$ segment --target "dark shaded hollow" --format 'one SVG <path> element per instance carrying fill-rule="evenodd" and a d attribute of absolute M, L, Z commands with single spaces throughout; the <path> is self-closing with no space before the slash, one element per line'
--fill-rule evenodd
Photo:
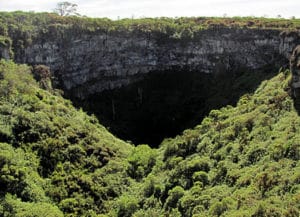
<path fill-rule="evenodd" d="M 293 100 L 294 107 L 297 112 L 298 116 L 300 116 L 300 99 L 299 97 L 300 91 L 299 89 L 295 89 L 291 88 L 292 89 L 292 93 L 290 93 L 291 96 Z"/>
<path fill-rule="evenodd" d="M 291 95 L 293 98 L 294 102 L 294 106 L 299 116 L 300 114 L 300 90 L 299 85 L 300 75 L 299 77 L 300 71 L 300 45 L 298 45 L 293 51 L 293 52 L 290 58 L 290 70 L 292 73 L 292 77 L 290 85 L 291 87 Z"/>
<path fill-rule="evenodd" d="M 242 94 L 250 93 L 257 88 L 262 81 L 274 76 L 274 72 L 279 71 L 273 67 L 266 67 L 265 69 L 254 71 L 249 71 L 245 69 L 239 69 L 234 72 L 214 73 L 209 74 L 181 69 L 179 70 L 174 69 L 166 71 L 154 71 L 149 73 L 140 81 L 118 89 L 106 91 L 93 95 L 83 100 L 73 100 L 78 107 L 81 107 L 90 114 L 95 114 L 99 119 L 100 123 L 107 127 L 116 136 L 124 140 L 129 140 L 136 144 L 148 144 L 152 147 L 157 147 L 165 137 L 173 137 L 181 133 L 185 129 L 192 128 L 201 123 L 202 119 L 213 109 L 217 109 L 227 105 L 235 105 Z"/>

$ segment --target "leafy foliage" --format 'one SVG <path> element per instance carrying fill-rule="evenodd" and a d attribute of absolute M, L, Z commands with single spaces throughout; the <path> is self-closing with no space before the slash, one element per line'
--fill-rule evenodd
<path fill-rule="evenodd" d="M 288 94 L 288 72 L 283 72 L 273 78 L 263 82 L 254 94 L 246 94 L 239 101 L 236 107 L 228 106 L 218 110 L 214 110 L 194 129 L 184 131 L 182 135 L 172 139 L 166 139 L 158 150 L 158 156 L 154 167 L 147 177 L 143 177 L 143 182 L 133 183 L 127 191 L 123 192 L 122 197 L 129 195 L 135 195 L 140 198 L 138 207 L 133 215 L 140 216 L 140 213 L 153 213 L 153 209 L 158 213 L 173 216 L 283 216 L 299 216 L 299 204 L 299 158 L 300 148 L 299 143 L 300 119 L 293 106 L 293 101 Z"/>
<path fill-rule="evenodd" d="M 118 159 L 127 155 L 132 147 L 114 137 L 92 117 L 87 116 L 84 112 L 76 110 L 69 101 L 64 99 L 53 89 L 47 91 L 39 88 L 38 83 L 34 80 L 29 67 L 24 65 L 18 65 L 1 60 L 0 65 L 0 72 L 1 76 L 0 85 L 0 140 L 1 144 L 0 160 L 1 176 L 0 180 L 1 186 L 0 193 L 4 213 L 8 212 L 15 213 L 14 216 L 28 216 L 23 213 L 33 213 L 48 209 L 53 211 L 53 216 L 60 216 L 62 211 L 66 216 L 73 215 L 87 216 L 91 213 L 99 213 L 103 208 L 105 201 L 120 194 L 119 190 L 113 187 L 122 185 L 123 180 L 115 179 L 115 186 L 109 183 L 113 181 L 102 177 L 118 173 L 118 171 L 125 171 L 125 166 L 119 163 Z M 44 72 L 42 66 L 34 71 Z M 43 79 L 44 74 L 39 74 Z"/>
<path fill-rule="evenodd" d="M 21 50 L 31 44 L 36 40 L 49 39 L 59 37 L 67 40 L 72 36 L 76 34 L 78 36 L 88 33 L 93 34 L 103 33 L 113 35 L 122 33 L 124 35 L 142 35 L 147 38 L 156 38 L 158 42 L 163 41 L 181 40 L 182 42 L 201 39 L 201 33 L 203 29 L 208 29 L 217 30 L 225 27 L 241 29 L 244 28 L 274 29 L 285 30 L 285 34 L 297 34 L 294 30 L 300 29 L 300 19 L 295 19 L 244 17 L 223 18 L 213 17 L 194 17 L 188 18 L 184 17 L 176 18 L 168 18 L 164 17 L 158 18 L 124 19 L 114 21 L 107 18 L 93 18 L 73 16 L 60 16 L 59 14 L 64 15 L 69 14 L 76 15 L 76 5 L 68 2 L 60 2 L 56 9 L 56 13 L 45 13 L 23 12 L 19 11 L 15 12 L 0 12 L 0 35 L 11 38 L 14 47 L 19 49 L 12 50 Z M 22 57 L 22 52 L 15 55 Z"/>
<path fill-rule="evenodd" d="M 288 72 L 281 73 L 270 80 L 264 81 L 254 93 L 243 95 L 235 107 L 229 106 L 213 111 L 197 126 L 172 139 L 165 139 L 158 149 L 151 149 L 148 145 L 133 146 L 114 137 L 94 117 L 74 108 L 71 102 L 62 98 L 57 90 L 53 89 L 50 81 L 48 68 L 39 65 L 33 69 L 25 65 L 18 65 L 8 61 L 1 60 L 0 65 L 0 216 L 38 216 L 42 213 L 48 216 L 238 216 L 299 216 L 300 206 L 300 119 L 288 94 L 288 83 L 290 77 Z M 112 34 L 121 32 L 145 34 L 165 40 L 179 40 L 187 38 L 195 38 L 203 28 L 218 28 L 225 25 L 234 28 L 265 28 L 294 29 L 299 28 L 299 20 L 251 18 L 182 18 L 172 19 L 166 18 L 112 21 L 108 19 L 98 19 L 71 17 L 61 17 L 55 14 L 41 14 L 17 12 L 13 13 L 0 12 L 0 46 L 16 46 L 25 47 L 42 34 L 49 37 L 57 37 L 63 33 L 68 34 L 90 32 L 105 32 Z"/>
<path fill-rule="evenodd" d="M 218 110 L 214 110 L 194 129 L 187 130 L 173 139 L 166 139 L 157 150 L 145 145 L 133 147 L 115 138 L 92 116 L 88 116 L 80 110 L 76 110 L 69 101 L 65 100 L 50 85 L 45 89 L 41 89 L 37 81 L 33 80 L 33 72 L 38 79 L 47 78 L 48 74 L 47 68 L 39 65 L 32 73 L 30 67 L 1 60 L 0 65 L 0 151 L 0 211 L 2 216 L 35 216 L 39 213 L 49 213 L 49 216 L 95 216 L 106 213 L 110 216 L 159 216 L 163 215 L 178 216 L 299 216 L 300 192 L 299 158 L 300 148 L 300 119 L 288 94 L 288 81 L 290 77 L 287 72 L 281 73 L 269 81 L 264 81 L 254 94 L 246 94 L 239 101 L 236 107 L 228 106 Z"/>

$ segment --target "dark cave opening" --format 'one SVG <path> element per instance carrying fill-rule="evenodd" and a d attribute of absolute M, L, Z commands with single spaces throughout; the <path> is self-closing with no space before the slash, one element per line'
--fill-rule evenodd
<path fill-rule="evenodd" d="M 97 116 L 101 124 L 108 128 L 112 133 L 123 140 L 130 141 L 136 145 L 141 144 L 148 144 L 152 147 L 158 147 L 161 142 L 164 138 L 173 137 L 179 134 L 185 129 L 192 128 L 201 123 L 202 119 L 213 109 L 217 109 L 227 105 L 234 105 L 243 94 L 252 92 L 264 80 L 274 76 L 274 66 L 262 70 L 258 70 L 254 72 L 243 69 L 235 70 L 235 72 L 213 73 L 209 74 L 196 71 L 181 70 L 154 71 L 145 75 L 143 79 L 128 86 L 113 90 L 109 90 L 90 96 L 83 100 L 73 100 L 77 106 L 82 108 L 89 113 Z"/>

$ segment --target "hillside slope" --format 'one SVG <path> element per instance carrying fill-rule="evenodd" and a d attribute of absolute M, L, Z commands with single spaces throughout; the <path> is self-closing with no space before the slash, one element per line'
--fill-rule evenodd
<path fill-rule="evenodd" d="M 40 216 L 40 213 L 50 213 L 46 216 L 61 216 L 70 214 L 78 216 L 92 216 L 96 213 L 103 212 L 103 201 L 118 196 L 122 181 L 118 174 L 123 167 L 119 160 L 128 155 L 132 146 L 116 138 L 100 125 L 95 117 L 87 116 L 84 112 L 76 110 L 69 101 L 62 98 L 56 91 L 52 89 L 45 76 L 38 84 L 33 78 L 30 67 L 23 65 L 17 65 L 11 62 L 0 61 L 0 175 L 0 216 Z M 47 72 L 47 68 L 40 66 L 39 72 Z M 38 85 L 49 88 L 47 90 L 41 89 Z"/>
<path fill-rule="evenodd" d="M 111 211 L 111 215 L 126 216 L 232 216 L 240 217 L 245 216 L 257 217 L 262 216 L 299 216 L 300 200 L 300 119 L 293 105 L 293 101 L 288 94 L 288 82 L 290 78 L 289 72 L 287 71 L 279 74 L 271 80 L 264 81 L 254 93 L 243 96 L 239 101 L 236 107 L 228 106 L 219 110 L 213 110 L 195 129 L 187 130 L 181 135 L 173 139 L 167 139 L 162 143 L 154 166 L 149 163 L 151 158 L 146 151 L 142 151 L 143 147 L 137 147 L 135 152 L 128 158 L 130 176 L 138 182 L 118 199 L 115 205 L 117 209 Z"/>
<path fill-rule="evenodd" d="M 288 71 L 280 73 L 275 77 L 262 83 L 255 93 L 242 96 L 236 107 L 228 106 L 219 110 L 213 110 L 196 128 L 184 131 L 182 135 L 172 139 L 166 139 L 157 150 L 145 145 L 134 147 L 114 137 L 93 117 L 87 116 L 84 112 L 76 110 L 69 101 L 62 98 L 57 91 L 52 89 L 44 73 L 48 69 L 41 66 L 39 70 L 35 69 L 34 73 L 41 72 L 39 82 L 34 81 L 30 67 L 1 60 L 0 68 L 0 216 L 39 216 L 43 214 L 49 216 L 205 216 L 251 216 L 255 217 L 266 216 L 285 216 L 298 217 L 300 208 L 300 119 L 288 94 L 290 76 Z"/>

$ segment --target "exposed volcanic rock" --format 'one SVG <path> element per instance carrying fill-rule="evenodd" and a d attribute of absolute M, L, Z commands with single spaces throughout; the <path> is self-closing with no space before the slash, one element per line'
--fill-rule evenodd
<path fill-rule="evenodd" d="M 299 105 L 300 105 L 300 45 L 298 45 L 294 50 L 292 55 L 290 59 L 290 69 L 292 73 L 292 85 L 293 95 L 295 99 L 296 104 Z"/>
<path fill-rule="evenodd" d="M 89 113 L 95 114 L 103 124 L 119 137 L 125 140 L 130 140 L 137 144 L 144 143 L 158 145 L 163 138 L 175 136 L 185 129 L 195 127 L 212 110 L 228 105 L 234 105 L 241 96 L 254 90 L 263 80 L 268 79 L 282 67 L 288 67 L 290 57 L 293 50 L 300 41 L 300 33 L 294 28 L 290 31 L 284 31 L 290 24 L 278 28 L 278 24 L 271 26 L 258 25 L 256 29 L 250 26 L 239 26 L 209 25 L 205 27 L 197 24 L 195 29 L 180 23 L 173 26 L 173 21 L 167 25 L 156 21 L 147 27 L 132 21 L 124 24 L 102 21 L 98 23 L 86 22 L 82 19 L 61 19 L 47 14 L 47 22 L 40 21 L 29 24 L 21 17 L 30 32 L 26 31 L 16 24 L 14 28 L 8 28 L 7 35 L 0 38 L 0 58 L 10 59 L 13 50 L 15 62 L 34 65 L 34 73 L 41 86 L 46 89 L 51 89 L 51 77 L 54 87 L 62 89 L 67 97 L 71 99 L 75 105 L 82 108 Z M 292 58 L 293 83 L 294 95 L 299 99 L 300 91 L 300 74 L 297 65 L 298 52 L 296 49 Z M 51 76 L 47 67 L 52 71 Z"/>
<path fill-rule="evenodd" d="M 227 72 L 229 77 L 232 72 L 242 69 L 257 70 L 269 66 L 276 68 L 288 63 L 288 59 L 299 38 L 299 33 L 283 33 L 279 30 L 265 30 L 241 28 L 214 28 L 200 31 L 194 38 L 166 38 L 144 33 L 127 32 L 123 34 L 114 32 L 113 33 L 67 34 L 57 37 L 52 37 L 47 33 L 38 35 L 31 44 L 23 48 L 15 47 L 15 59 L 19 62 L 33 64 L 43 64 L 49 66 L 59 81 L 66 94 L 72 97 L 83 99 L 92 94 L 128 85 L 143 78 L 145 74 L 160 70 L 184 69 L 201 73 L 212 73 Z"/>

